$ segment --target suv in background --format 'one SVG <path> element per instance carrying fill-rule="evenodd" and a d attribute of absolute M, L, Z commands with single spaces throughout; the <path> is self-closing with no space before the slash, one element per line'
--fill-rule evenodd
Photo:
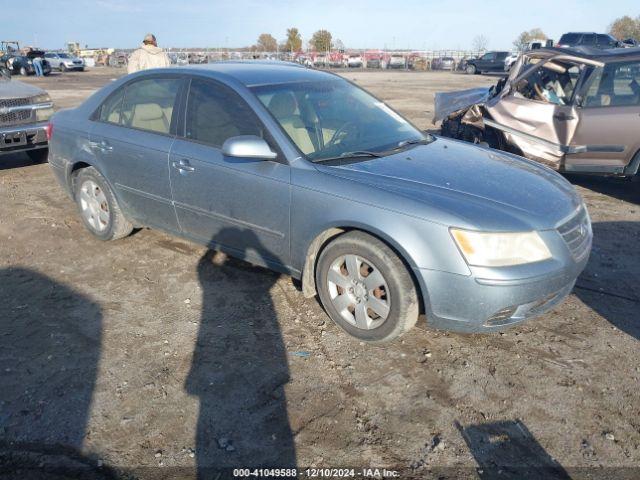
<path fill-rule="evenodd" d="M 24 151 L 35 161 L 42 162 L 47 159 L 49 126 L 48 121 L 53 113 L 53 104 L 47 92 L 35 86 L 12 80 L 6 68 L 0 68 L 0 164 L 2 155 Z"/>
<path fill-rule="evenodd" d="M 84 61 L 80 58 L 76 57 L 64 52 L 60 53 L 56 52 L 49 52 L 44 55 L 44 58 L 50 63 L 51 67 L 59 70 L 62 72 L 69 70 L 75 70 L 84 71 L 85 66 Z"/>
<path fill-rule="evenodd" d="M 557 41 L 556 47 L 560 48 L 577 47 L 581 46 L 602 49 L 620 48 L 623 44 L 610 34 L 601 34 L 590 32 L 570 32 L 563 34 L 558 42 Z"/>
<path fill-rule="evenodd" d="M 490 51 L 478 58 L 467 60 L 466 71 L 467 74 L 480 74 L 486 72 L 504 72 L 506 58 L 508 57 L 510 52 L 506 51 Z"/>

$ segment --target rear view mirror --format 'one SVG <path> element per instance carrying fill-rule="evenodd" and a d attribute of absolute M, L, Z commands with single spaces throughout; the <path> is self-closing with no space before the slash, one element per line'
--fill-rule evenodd
<path fill-rule="evenodd" d="M 251 135 L 245 135 L 228 138 L 222 145 L 222 151 L 223 155 L 232 157 L 249 158 L 272 160 L 276 159 L 278 154 L 272 151 L 267 142 L 263 139 L 257 136 Z"/>

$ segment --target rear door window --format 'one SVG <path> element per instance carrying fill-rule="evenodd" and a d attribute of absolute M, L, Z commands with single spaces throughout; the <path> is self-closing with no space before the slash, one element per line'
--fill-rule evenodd
<path fill-rule="evenodd" d="M 588 80 L 584 104 L 587 107 L 632 106 L 640 105 L 640 62 L 625 62 L 608 64 L 601 68 L 595 69 Z"/>
<path fill-rule="evenodd" d="M 124 88 L 119 88 L 114 94 L 110 95 L 100 108 L 99 119 L 100 121 L 109 123 L 120 124 L 122 102 L 124 95 Z"/>
<path fill-rule="evenodd" d="M 126 86 L 124 97 L 121 110 L 120 123 L 125 126 L 169 135 L 177 95 L 182 81 L 180 77 L 165 78 L 155 77 L 147 79 L 140 80 Z"/>

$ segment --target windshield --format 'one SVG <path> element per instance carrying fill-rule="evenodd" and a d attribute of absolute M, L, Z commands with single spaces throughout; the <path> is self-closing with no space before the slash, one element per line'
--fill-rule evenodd
<path fill-rule="evenodd" d="M 68 54 L 64 53 L 59 53 L 58 56 L 59 58 L 63 58 L 67 59 L 71 57 Z"/>
<path fill-rule="evenodd" d="M 408 144 L 431 140 L 406 120 L 383 103 L 359 88 L 343 80 L 331 80 L 329 81 L 293 83 L 252 87 L 253 91 L 278 122 L 284 131 L 310 161 L 319 161 L 342 156 L 348 156 L 350 152 L 365 152 L 382 153 Z"/>

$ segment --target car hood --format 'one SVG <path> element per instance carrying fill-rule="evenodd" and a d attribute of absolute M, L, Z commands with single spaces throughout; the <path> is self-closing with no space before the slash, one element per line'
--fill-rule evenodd
<path fill-rule="evenodd" d="M 438 211 L 454 216 L 459 225 L 482 229 L 493 228 L 498 230 L 529 227 L 540 230 L 553 228 L 573 213 L 583 202 L 572 185 L 557 173 L 539 164 L 505 153 L 456 141 L 438 138 L 433 143 L 416 147 L 398 154 L 336 166 L 319 166 L 325 172 L 381 189 L 430 207 L 426 216 L 431 217 Z M 412 208 L 409 202 L 400 201 L 395 207 L 401 212 L 422 216 L 420 208 Z M 451 222 L 453 218 L 426 218 L 434 221 Z"/>
<path fill-rule="evenodd" d="M 46 93 L 44 90 L 38 87 L 21 82 L 19 81 L 12 80 L 8 81 L 0 81 L 0 99 L 9 99 L 30 97 Z"/>

